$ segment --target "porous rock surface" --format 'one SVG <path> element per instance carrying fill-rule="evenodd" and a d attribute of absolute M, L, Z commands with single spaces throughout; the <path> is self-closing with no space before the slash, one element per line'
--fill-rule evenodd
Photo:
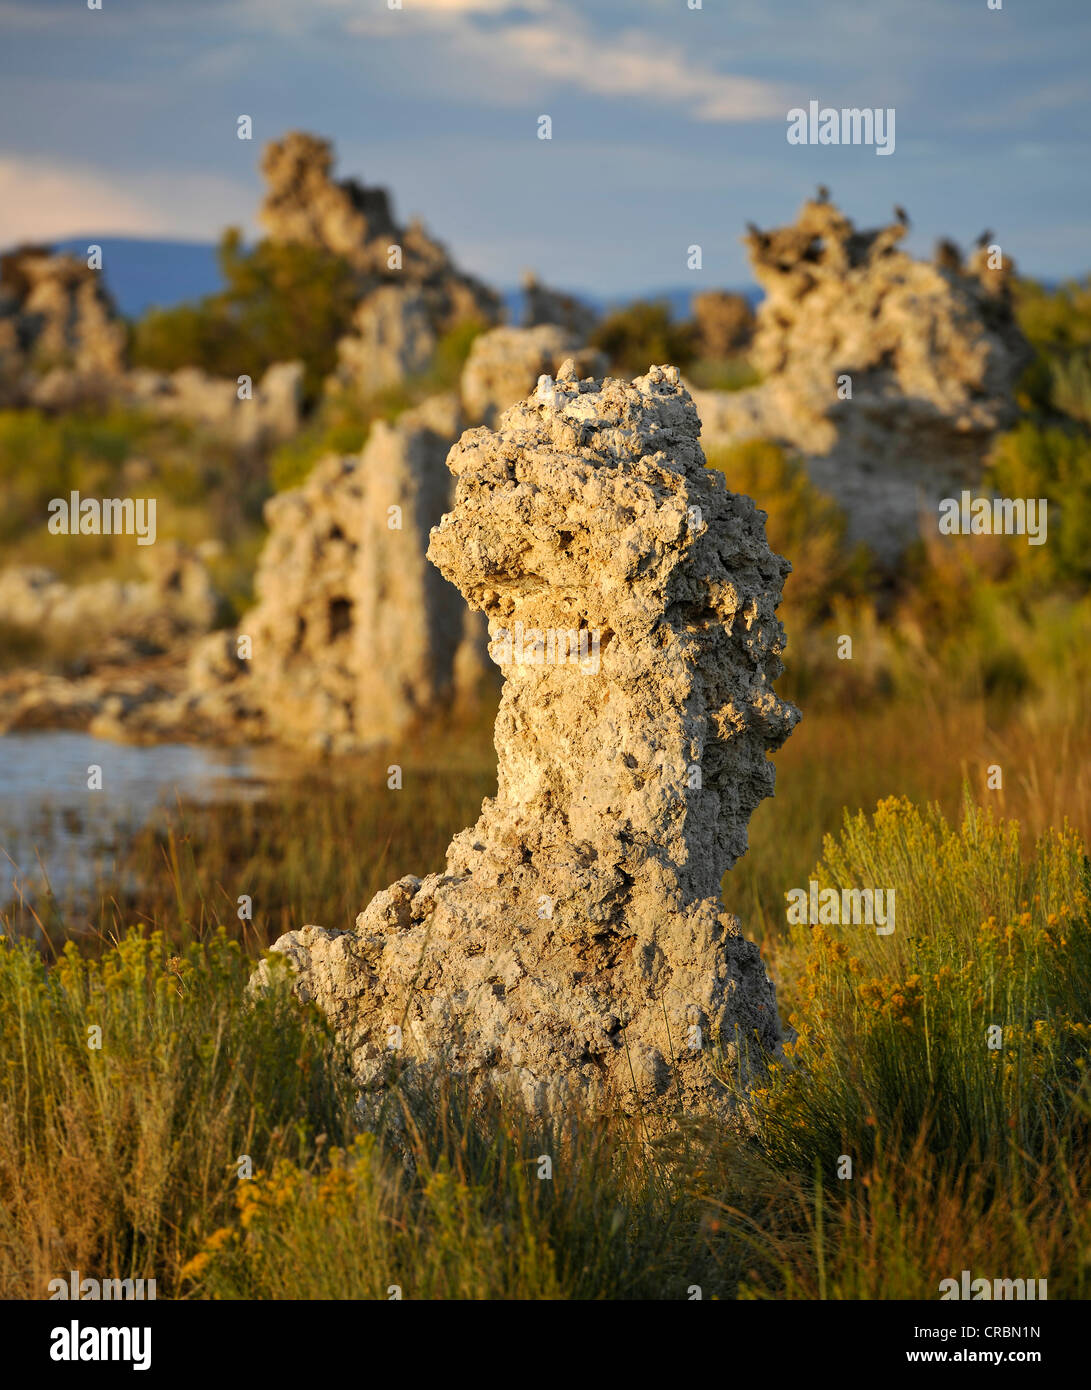
<path fill-rule="evenodd" d="M 720 903 L 720 878 L 746 850 L 748 817 L 775 782 L 768 754 L 787 738 L 799 713 L 773 692 L 785 636 L 775 613 L 789 565 L 766 544 L 763 513 L 704 465 L 697 413 L 674 368 L 655 368 L 631 383 L 577 379 L 572 363 L 505 414 L 497 430 L 466 431 L 447 461 L 458 482 L 453 507 L 433 532 L 428 556 L 489 621 L 491 652 L 506 676 L 496 727 L 498 790 L 475 825 L 452 839 L 444 872 L 404 878 L 373 898 L 350 932 L 307 926 L 274 944 L 298 971 L 296 989 L 323 1009 L 351 1046 L 357 1080 L 365 1094 L 382 1088 L 392 1068 L 443 1065 L 479 1084 L 513 1088 L 535 1109 L 555 1111 L 574 1096 L 608 1110 L 641 1114 L 653 1131 L 675 1111 L 727 1113 L 728 1096 L 707 1065 L 718 1048 L 729 1065 L 751 1066 L 778 1049 L 781 1037 L 774 992 L 758 953 Z M 562 630 L 598 634 L 598 661 L 564 661 L 546 634 Z M 520 660 L 504 644 L 516 631 L 525 638 Z"/>
<path fill-rule="evenodd" d="M 904 219 L 875 230 L 861 231 L 831 202 L 818 200 L 805 203 L 795 224 L 767 231 L 752 228 L 746 240 L 754 274 L 766 293 L 759 307 L 751 361 L 764 377 L 760 385 L 736 392 L 695 392 L 707 446 L 758 437 L 774 439 L 802 452 L 814 483 L 837 498 L 848 514 L 850 538 L 866 540 L 884 559 L 893 559 L 917 534 L 922 511 L 934 515 L 938 499 L 979 482 L 993 435 L 1015 420 L 1014 386 L 1031 353 L 1015 322 L 1010 299 L 1011 263 L 1000 256 L 992 269 L 988 249 L 981 245 L 966 265 L 950 242 L 943 243 L 934 263 L 914 259 L 898 246 L 907 231 Z M 851 398 L 839 393 L 839 377 L 851 377 Z"/>

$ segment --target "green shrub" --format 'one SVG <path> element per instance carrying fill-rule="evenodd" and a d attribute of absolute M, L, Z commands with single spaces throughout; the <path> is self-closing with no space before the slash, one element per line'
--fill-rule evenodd
<path fill-rule="evenodd" d="M 324 380 L 336 364 L 336 343 L 348 330 L 358 296 L 355 274 L 346 261 L 321 248 L 264 240 L 248 251 L 243 249 L 239 229 L 228 229 L 221 240 L 219 255 L 225 288 L 197 303 L 149 312 L 135 327 L 132 350 L 134 364 L 166 371 L 192 365 L 218 376 L 250 375 L 256 382 L 273 363 L 299 359 L 305 364 L 304 393 L 307 400 L 317 400 Z"/>
<path fill-rule="evenodd" d="M 1005 546 L 1014 556 L 1021 573 L 1044 590 L 1063 583 L 1084 587 L 1091 578 L 1091 438 L 1082 432 L 1024 422 L 1000 439 L 994 449 L 992 487 L 998 495 L 1013 498 L 1048 498 L 1046 543 L 1030 546 L 1025 536 L 1006 537 Z"/>
<path fill-rule="evenodd" d="M 1071 280 L 1054 289 L 1049 289 L 1037 282 L 1027 279 L 1018 280 L 1015 287 L 1015 306 L 1018 322 L 1029 341 L 1038 349 L 1068 350 L 1091 346 L 1091 277 L 1082 282 Z"/>
<path fill-rule="evenodd" d="M 760 383 L 761 375 L 749 362 L 743 353 L 724 359 L 698 359 L 689 366 L 687 376 L 694 386 L 702 390 L 731 391 L 741 390 Z"/>
<path fill-rule="evenodd" d="M 82 413 L 53 417 L 34 410 L 0 412 L 0 465 L 4 502 L 0 518 L 0 541 L 14 541 L 30 530 L 45 527 L 50 499 L 67 496 L 73 488 L 91 496 L 109 488 L 148 423 L 140 416 L 116 409 L 100 415 Z"/>
<path fill-rule="evenodd" d="M 1004 1164 L 1013 1144 L 1020 1154 L 1044 1156 L 1046 1144 L 1085 1123 L 1073 1105 L 1073 1092 L 1086 1084 L 1091 1044 L 1091 879 L 1082 841 L 1069 830 L 1046 832 L 1024 860 L 1018 824 L 995 819 L 966 800 L 961 827 L 951 827 L 936 806 L 922 810 L 902 798 L 882 801 L 872 817 L 846 814 L 840 837 L 826 837 L 823 859 L 812 875 L 822 890 L 871 888 L 895 891 L 895 931 L 883 936 L 867 925 L 800 925 L 792 928 L 797 983 L 791 1022 L 799 1032 L 786 1063 L 752 1099 L 763 1147 L 774 1162 L 807 1175 L 818 1156 L 851 1155 L 857 1163 L 871 1163 L 880 1150 L 906 1158 L 918 1137 L 954 1165 L 989 1155 Z"/>
<path fill-rule="evenodd" d="M 261 534 L 262 507 L 268 493 L 263 460 L 239 456 L 215 436 L 180 422 L 162 420 L 118 406 L 51 416 L 35 410 L 0 411 L 0 491 L 5 505 L 0 513 L 0 540 L 8 563 L 43 564 L 73 583 L 109 575 L 126 578 L 139 578 L 142 553 L 130 536 L 57 535 L 47 532 L 49 500 L 77 491 L 84 496 L 154 496 L 157 501 L 157 536 L 193 545 L 212 539 L 220 541 L 227 555 L 223 566 L 233 573 L 232 590 L 236 594 L 250 582 L 238 576 L 240 557 L 251 555 L 255 538 Z"/>
<path fill-rule="evenodd" d="M 476 337 L 488 329 L 488 325 L 478 319 L 469 319 L 460 323 L 441 336 L 437 344 L 430 382 L 433 391 L 457 389 L 464 366 Z"/>
<path fill-rule="evenodd" d="M 1050 362 L 1051 372 L 1050 387 L 1052 400 L 1058 410 L 1083 425 L 1091 427 L 1091 352 L 1086 349 L 1069 354 L 1066 358 Z"/>
<path fill-rule="evenodd" d="M 213 1233 L 183 1271 L 198 1296 L 247 1299 L 298 1298 L 387 1299 L 392 1285 L 412 1299 L 512 1299 L 685 1297 L 688 1284 L 701 1275 L 694 1200 L 676 1192 L 672 1201 L 656 1167 L 640 1154 L 638 1140 L 597 1117 L 571 1115 L 563 1132 L 528 1116 L 518 1102 L 472 1101 L 448 1078 L 431 1076 L 426 1084 L 390 1096 L 387 1123 L 330 1156 L 330 1165 L 317 1172 L 286 1161 L 238 1189 L 236 1219 Z M 551 1176 L 542 1178 L 541 1155 L 551 1159 Z"/>
<path fill-rule="evenodd" d="M 613 368 L 631 375 L 645 374 L 651 365 L 673 365 L 685 370 L 695 357 L 695 340 L 692 325 L 673 322 L 667 302 L 636 301 L 604 318 L 591 335 L 591 344 L 604 352 Z"/>

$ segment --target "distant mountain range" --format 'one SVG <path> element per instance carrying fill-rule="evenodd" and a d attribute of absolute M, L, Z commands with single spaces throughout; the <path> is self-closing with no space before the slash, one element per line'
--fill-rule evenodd
<path fill-rule="evenodd" d="M 103 248 L 103 279 L 124 315 L 129 318 L 140 318 L 151 306 L 168 307 L 215 292 L 222 285 L 215 244 L 88 235 L 54 243 L 56 250 L 86 258 L 88 245 L 97 244 Z"/>
<path fill-rule="evenodd" d="M 104 280 L 126 318 L 140 318 L 151 306 L 168 307 L 216 292 L 222 285 L 215 243 L 206 243 L 87 235 L 55 243 L 56 249 L 85 258 L 89 244 L 102 246 Z M 638 299 L 667 300 L 674 318 L 688 318 L 690 301 L 697 285 L 636 291 L 632 295 L 602 297 L 580 291 L 571 291 L 600 312 L 607 312 Z M 522 310 L 522 291 L 517 288 L 501 291 L 511 323 L 520 323 Z M 739 290 L 755 304 L 761 299 L 761 291 L 750 285 Z"/>

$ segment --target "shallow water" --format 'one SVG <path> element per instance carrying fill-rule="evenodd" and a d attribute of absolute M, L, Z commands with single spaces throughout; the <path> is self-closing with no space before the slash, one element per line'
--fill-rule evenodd
<path fill-rule="evenodd" d="M 0 902 L 37 896 L 45 879 L 58 897 L 92 886 L 102 878 L 115 878 L 118 851 L 140 826 L 161 821 L 179 797 L 200 802 L 260 799 L 284 770 L 283 762 L 271 750 L 244 748 L 225 749 L 179 744 L 136 746 L 117 744 L 75 732 L 31 732 L 0 736 Z M 101 790 L 88 789 L 90 767 L 101 768 Z"/>

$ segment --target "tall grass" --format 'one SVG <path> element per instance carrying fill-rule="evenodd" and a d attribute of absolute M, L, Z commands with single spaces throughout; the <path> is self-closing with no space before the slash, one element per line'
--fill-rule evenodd
<path fill-rule="evenodd" d="M 360 1137 L 319 1171 L 284 1162 L 237 1190 L 237 1219 L 213 1233 L 184 1270 L 188 1293 L 225 1298 L 389 1298 L 396 1289 L 406 1298 L 570 1298 L 685 1297 L 689 1283 L 702 1274 L 696 1203 L 671 1187 L 666 1168 L 641 1151 L 636 1133 L 571 1114 L 563 1127 L 529 1117 L 518 1105 L 502 1105 L 498 1099 L 471 1104 L 452 1079 L 435 1077 L 430 1088 L 397 1095 L 397 1124 Z"/>
<path fill-rule="evenodd" d="M 300 1008 L 281 983 L 260 1000 L 249 1001 L 244 990 L 253 963 L 222 934 L 177 956 L 162 938 L 133 932 L 122 937 L 98 960 L 82 959 L 73 943 L 50 970 L 30 943 L 4 938 L 0 951 L 0 1297 L 44 1297 L 48 1281 L 73 1269 L 112 1278 L 153 1278 L 169 1293 L 184 1258 L 209 1224 L 228 1215 L 239 1158 L 248 1155 L 256 1168 L 310 1151 L 319 1133 L 336 1143 L 348 1135 L 350 1101 L 337 1047 L 322 1019 Z"/>
<path fill-rule="evenodd" d="M 156 1278 L 161 1296 L 266 1298 L 492 1298 L 861 1297 L 936 1297 L 939 1281 L 970 1267 L 975 1277 L 1048 1278 L 1051 1297 L 1086 1295 L 1091 1244 L 1088 1061 L 1091 1050 L 1091 892 L 1082 842 L 1071 830 L 1049 831 L 1029 845 L 1016 827 L 968 801 L 960 824 L 901 798 L 845 820 L 814 873 L 823 885 L 894 887 L 897 930 L 882 939 L 864 926 L 798 928 L 776 958 L 783 1005 L 797 1036 L 764 1085 L 745 1096 L 746 1128 L 696 1123 L 649 1146 L 635 1126 L 569 1110 L 559 1122 L 528 1115 L 510 1097 L 470 1100 L 456 1077 L 420 1077 L 391 1091 L 377 1123 L 351 1118 L 344 1063 L 320 1018 L 289 996 L 279 975 L 269 996 L 250 1000 L 244 986 L 254 960 L 219 930 L 177 952 L 159 936 L 130 932 L 85 960 L 71 943 L 50 968 L 26 940 L 0 948 L 0 1181 L 5 1197 L 0 1235 L 0 1292 L 37 1297 L 57 1274 Z M 239 1178 L 237 1159 L 250 1154 L 255 1175 Z"/>

